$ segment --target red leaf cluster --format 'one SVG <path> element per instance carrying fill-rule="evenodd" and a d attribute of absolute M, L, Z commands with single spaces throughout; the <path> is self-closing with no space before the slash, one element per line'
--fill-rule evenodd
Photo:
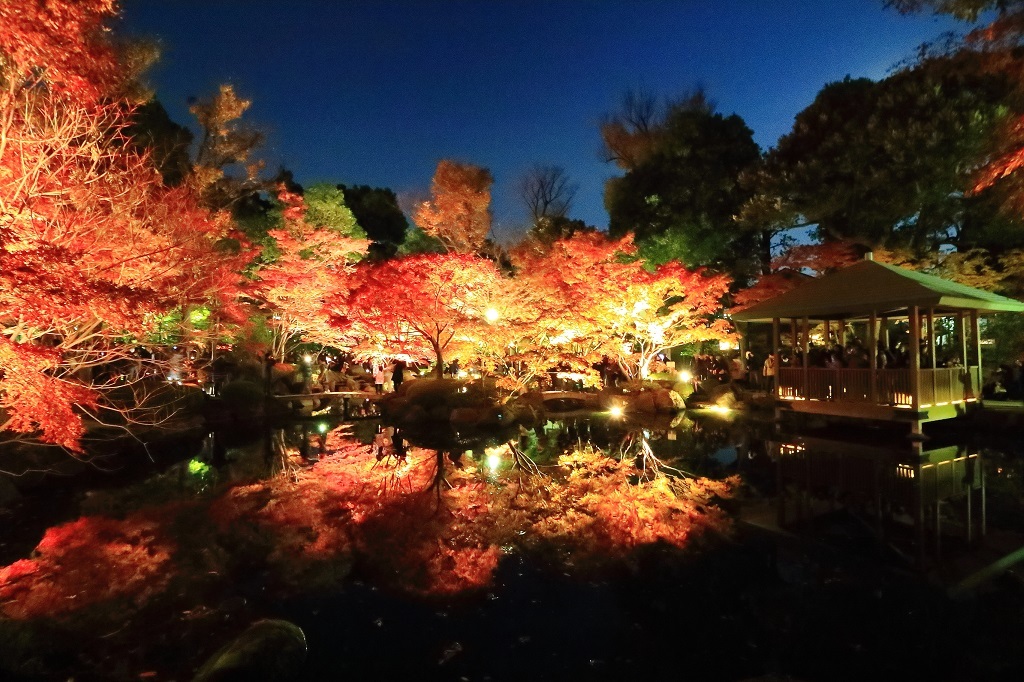
<path fill-rule="evenodd" d="M 73 522 L 49 529 L 37 547 L 34 558 L 21 560 L 0 569 L 0 611 L 6 618 L 23 619 L 58 617 L 93 604 L 118 599 L 130 599 L 140 603 L 165 589 L 172 576 L 169 564 L 175 548 L 164 536 L 159 524 L 142 516 L 137 516 L 121 521 L 99 517 L 83 517 Z"/>

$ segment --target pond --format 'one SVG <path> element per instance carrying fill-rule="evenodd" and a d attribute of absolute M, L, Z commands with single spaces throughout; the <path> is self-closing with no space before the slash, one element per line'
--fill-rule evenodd
<path fill-rule="evenodd" d="M 946 596 L 942 565 L 970 555 L 955 518 L 966 510 L 956 499 L 939 506 L 945 534 L 940 556 L 929 539 L 924 566 L 917 566 L 909 548 L 917 541 L 900 500 L 885 506 L 887 530 L 881 541 L 872 526 L 874 492 L 839 483 L 839 473 L 852 480 L 866 461 L 899 462 L 913 447 L 884 430 L 815 427 L 791 434 L 770 418 L 702 411 L 632 422 L 602 414 L 568 413 L 534 427 L 496 431 L 395 429 L 377 421 L 300 421 L 272 429 L 200 431 L 149 447 L 150 458 L 108 459 L 106 473 L 37 481 L 4 505 L 0 559 L 0 669 L 9 679 L 191 679 L 204 661 L 260 619 L 281 619 L 302 628 L 309 648 L 304 660 L 272 645 L 254 659 L 268 679 L 280 663 L 283 679 L 454 680 L 624 680 L 644 677 L 737 680 L 770 675 L 836 680 L 885 677 L 1000 678 L 1024 674 L 1024 589 L 1010 574 L 956 599 Z M 1020 444 L 1011 434 L 994 430 L 968 437 L 954 429 L 925 445 L 929 452 L 953 445 L 985 457 L 988 536 L 1021 531 Z M 786 456 L 797 447 L 817 461 L 841 462 L 798 481 Z M 792 525 L 781 533 L 758 521 L 775 515 L 780 489 L 787 494 Z"/>

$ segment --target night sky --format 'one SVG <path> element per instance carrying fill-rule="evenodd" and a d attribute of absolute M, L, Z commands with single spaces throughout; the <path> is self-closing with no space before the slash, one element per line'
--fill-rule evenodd
<path fill-rule="evenodd" d="M 771 147 L 824 84 L 847 76 L 880 78 L 922 44 L 959 25 L 928 15 L 905 17 L 882 7 L 882 0 L 510 0 L 362 1 L 332 0 L 125 0 L 121 33 L 160 39 L 164 55 L 148 79 L 175 121 L 192 124 L 186 101 L 190 96 L 209 97 L 223 81 L 234 84 L 239 94 L 254 101 L 246 119 L 269 134 L 262 155 L 271 171 L 284 164 L 302 184 L 325 181 L 390 187 L 400 193 L 426 193 L 438 159 L 451 158 L 487 166 L 495 177 L 493 206 L 497 236 L 507 239 L 526 219 L 513 190 L 520 175 L 534 163 L 563 165 L 580 186 L 571 216 L 601 227 L 608 226 L 602 200 L 603 182 L 618 171 L 600 159 L 599 122 L 631 87 L 672 97 L 702 85 L 722 113 L 742 115 L 762 148 Z"/>

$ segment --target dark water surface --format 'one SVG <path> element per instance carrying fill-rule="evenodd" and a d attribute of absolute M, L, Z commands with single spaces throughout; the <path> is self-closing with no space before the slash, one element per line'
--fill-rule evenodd
<path fill-rule="evenodd" d="M 615 680 L 660 679 L 739 680 L 775 675 L 802 680 L 927 679 L 1024 679 L 1024 588 L 1015 574 L 1005 574 L 954 600 L 930 577 L 941 558 L 930 558 L 926 568 L 912 566 L 894 542 L 877 541 L 857 500 L 832 489 L 833 510 L 800 523 L 794 536 L 740 524 L 734 538 L 710 538 L 684 550 L 658 545 L 640 549 L 621 562 L 567 573 L 559 563 L 511 552 L 503 557 L 491 586 L 451 597 L 418 597 L 379 587 L 357 571 L 343 588 L 282 596 L 269 593 L 259 574 L 237 584 L 231 594 L 208 594 L 208 607 L 224 619 L 205 619 L 202 643 L 185 633 L 189 620 L 151 610 L 133 625 L 149 654 L 123 652 L 128 663 L 117 665 L 117 651 L 76 658 L 66 642 L 54 643 L 50 671 L 34 677 L 7 671 L 10 679 L 141 679 L 187 679 L 207 655 L 258 618 L 284 618 L 302 627 L 308 639 L 309 656 L 294 680 Z M 0 566 L 28 556 L 46 528 L 87 514 L 116 514 L 137 504 L 208 494 L 230 484 L 287 473 L 295 464 L 280 456 L 279 444 L 300 447 L 309 460 L 318 458 L 318 435 L 335 424 L 308 420 L 271 432 L 202 432 L 169 444 L 146 465 L 109 462 L 114 472 L 43 481 L 22 488 L 20 498 L 1 507 Z M 393 433 L 372 420 L 355 423 L 352 434 L 367 444 L 384 439 L 398 447 L 419 446 L 480 459 L 488 446 L 511 439 L 540 462 L 573 445 L 590 444 L 607 452 L 631 456 L 646 448 L 681 472 L 717 478 L 739 473 L 744 479 L 743 500 L 724 503 L 736 515 L 745 503 L 770 504 L 776 493 L 777 444 L 795 439 L 769 420 L 750 420 L 712 413 L 693 413 L 672 422 L 624 423 L 601 417 L 572 416 L 532 429 L 489 434 L 429 431 Z M 1007 433 L 970 434 L 954 430 L 935 437 L 983 453 L 988 474 L 990 525 L 1022 529 L 1019 440 Z M 838 427 L 814 432 L 819 441 L 861 441 L 876 447 L 906 446 L 890 432 Z M 957 554 L 957 540 L 951 539 L 946 552 Z M 138 668 L 138 660 L 151 662 L 152 670 Z M 104 649 L 101 640 L 80 645 Z"/>

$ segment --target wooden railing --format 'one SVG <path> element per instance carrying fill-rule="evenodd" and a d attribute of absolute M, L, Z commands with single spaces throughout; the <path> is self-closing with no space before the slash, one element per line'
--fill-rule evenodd
<path fill-rule="evenodd" d="M 865 403 L 903 407 L 913 406 L 912 374 L 910 369 L 852 369 L 806 368 L 780 368 L 778 375 L 778 397 L 788 399 Z M 918 406 L 923 407 L 960 402 L 978 397 L 980 393 L 980 377 L 977 366 L 967 368 L 959 367 L 918 370 Z"/>

